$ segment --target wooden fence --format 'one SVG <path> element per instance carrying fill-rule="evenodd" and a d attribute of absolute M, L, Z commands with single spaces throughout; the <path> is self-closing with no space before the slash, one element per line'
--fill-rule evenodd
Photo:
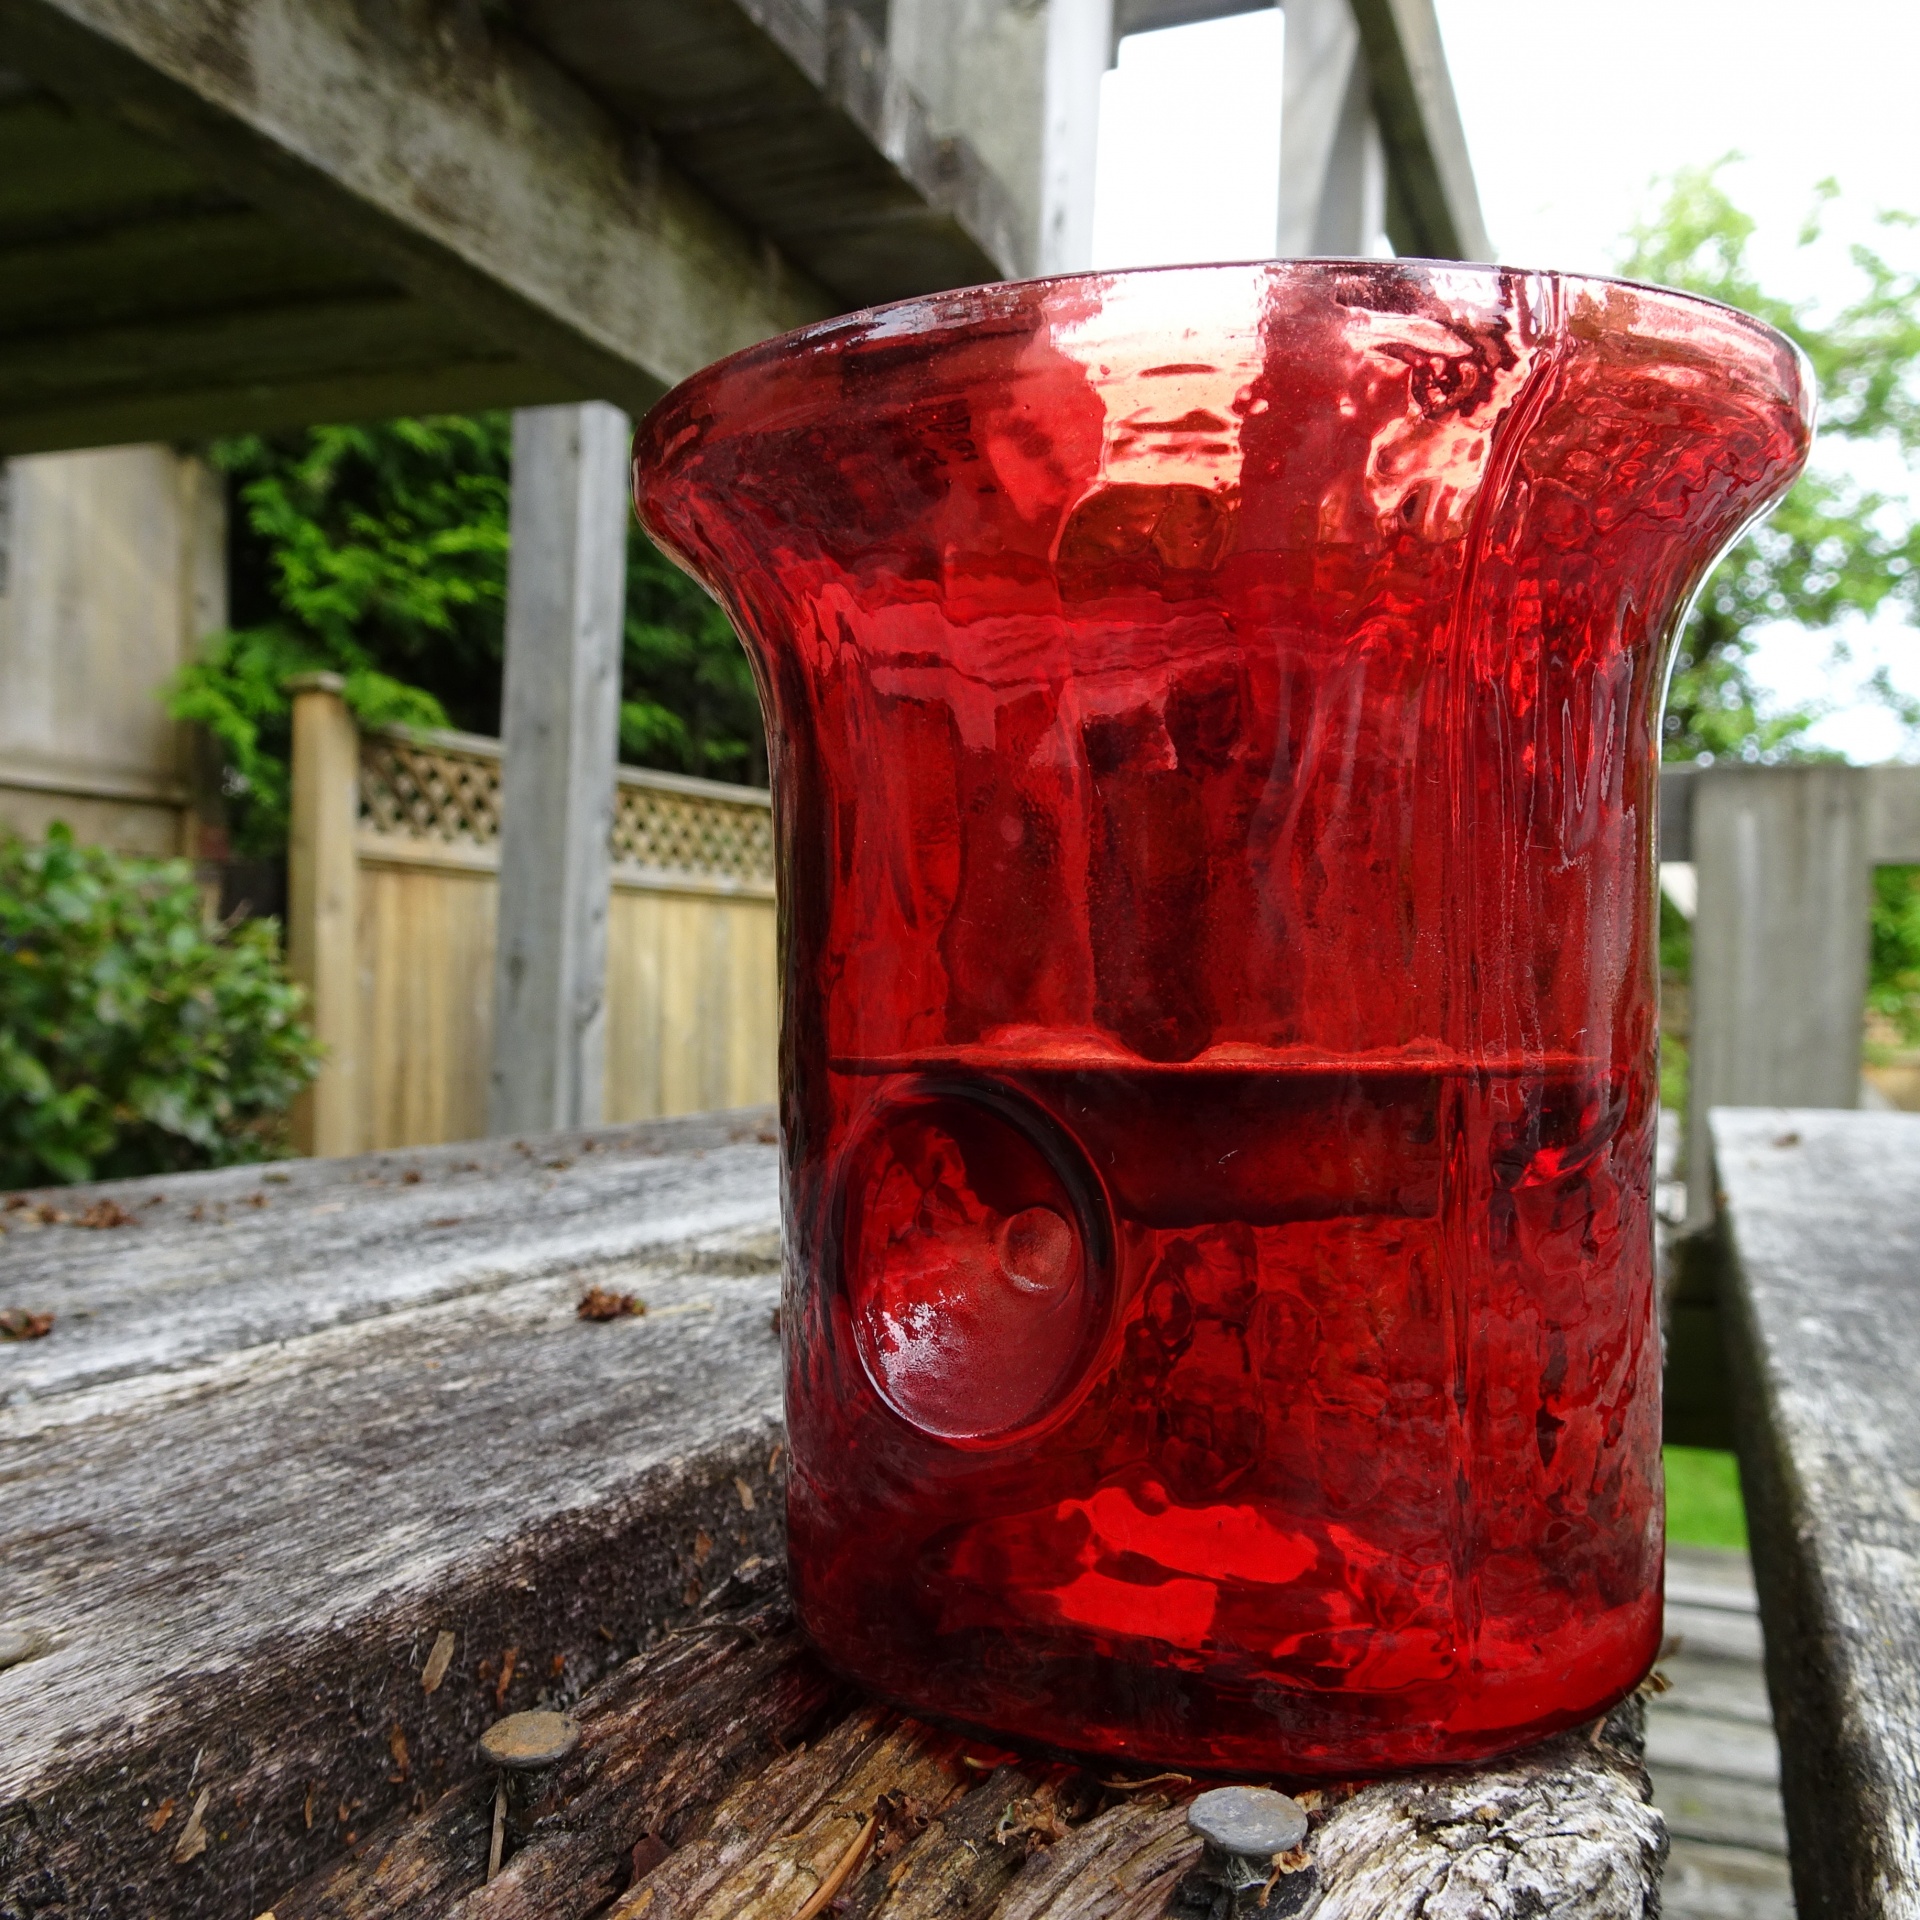
<path fill-rule="evenodd" d="M 397 728 L 361 736 L 334 687 L 318 676 L 296 695 L 288 940 L 293 972 L 307 985 L 328 1064 L 296 1114 L 296 1141 L 305 1152 L 341 1153 L 480 1137 L 486 1130 L 493 1019 L 501 751 L 495 739 Z M 618 774 L 608 935 L 605 1120 L 620 1121 L 771 1101 L 775 1090 L 775 926 L 770 798 L 757 790 L 623 767 Z"/>

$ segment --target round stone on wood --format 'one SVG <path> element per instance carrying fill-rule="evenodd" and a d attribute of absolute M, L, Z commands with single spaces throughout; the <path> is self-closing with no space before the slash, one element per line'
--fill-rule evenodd
<path fill-rule="evenodd" d="M 1225 1787 L 1204 1792 L 1191 1803 L 1188 1812 L 1188 1827 L 1205 1842 L 1225 1854 L 1264 1860 L 1297 1847 L 1309 1831 L 1306 1811 L 1291 1797 L 1270 1789 L 1251 1787 Z"/>
<path fill-rule="evenodd" d="M 487 1759 L 497 1766 L 515 1770 L 530 1770 L 552 1765 L 572 1751 L 580 1738 L 578 1724 L 565 1713 L 537 1709 L 510 1715 L 492 1724 L 481 1737 L 480 1746 Z"/>

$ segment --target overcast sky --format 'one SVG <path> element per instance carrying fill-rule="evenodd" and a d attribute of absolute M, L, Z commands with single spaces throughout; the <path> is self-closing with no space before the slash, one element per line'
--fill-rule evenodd
<path fill-rule="evenodd" d="M 1564 0 L 1436 0 L 1488 226 L 1502 260 L 1590 272 L 1613 266 L 1626 231 L 1654 205 L 1654 177 L 1739 152 L 1725 182 L 1761 225 L 1756 248 L 1767 280 L 1788 294 L 1832 297 L 1845 287 L 1844 248 L 1800 257 L 1793 244 L 1817 181 L 1834 175 L 1846 195 L 1839 225 L 1864 229 L 1878 208 L 1920 209 L 1920 0 L 1825 0 L 1816 8 L 1770 0 L 1611 0 L 1603 9 Z M 1128 40 L 1104 85 L 1095 244 L 1099 265 L 1255 257 L 1273 250 L 1283 18 L 1274 10 Z M 1780 699 L 1825 698 L 1838 709 L 1816 736 L 1862 761 L 1916 752 L 1888 712 L 1856 701 L 1852 685 L 1883 661 L 1907 690 L 1920 695 L 1920 635 L 1884 622 L 1853 640 L 1854 665 L 1830 672 L 1827 642 L 1784 633 L 1768 640 L 1761 676 Z"/>

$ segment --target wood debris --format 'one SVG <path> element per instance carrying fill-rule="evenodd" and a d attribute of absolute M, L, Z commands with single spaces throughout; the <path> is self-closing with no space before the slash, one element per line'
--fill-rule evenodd
<path fill-rule="evenodd" d="M 203 1788 L 197 1797 L 186 1824 L 172 1854 L 173 1862 L 178 1865 L 188 1864 L 206 1851 L 209 1843 L 209 1836 L 204 1824 L 204 1815 L 211 1798 L 211 1788 Z"/>
<path fill-rule="evenodd" d="M 595 1285 L 589 1288 L 577 1304 L 576 1315 L 583 1321 L 605 1322 L 624 1317 L 639 1317 L 647 1314 L 646 1302 L 635 1294 L 615 1292 Z"/>
<path fill-rule="evenodd" d="M 16 1306 L 0 1308 L 0 1338 L 15 1341 L 35 1340 L 47 1336 L 53 1328 L 55 1317 L 52 1312 L 36 1312 Z"/>
<path fill-rule="evenodd" d="M 138 1224 L 136 1216 L 110 1198 L 100 1198 L 71 1220 L 71 1224 L 79 1228 L 102 1230 L 133 1226 Z"/>
<path fill-rule="evenodd" d="M 442 1630 L 436 1637 L 421 1674 L 421 1688 L 423 1693 L 430 1695 L 438 1689 L 450 1667 L 456 1646 L 456 1635 L 450 1630 Z"/>
<path fill-rule="evenodd" d="M 853 1840 L 813 1894 L 795 1916 L 795 1920 L 813 1920 L 827 1908 L 864 1860 L 878 1828 L 876 1814 L 861 1816 L 861 1824 Z"/>

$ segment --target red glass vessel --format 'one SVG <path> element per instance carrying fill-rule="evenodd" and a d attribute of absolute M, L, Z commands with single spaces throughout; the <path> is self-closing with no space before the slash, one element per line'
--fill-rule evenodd
<path fill-rule="evenodd" d="M 800 1615 L 830 1661 L 894 1699 L 981 1726 L 1154 1762 L 1311 1775 L 1480 1757 L 1597 1714 L 1640 1679 L 1661 1635 L 1660 1404 L 1649 1199 L 1656 1091 L 1655 822 L 1657 731 L 1672 636 L 1688 597 L 1724 544 L 1789 485 L 1809 445 L 1808 381 L 1790 345 L 1747 317 L 1682 295 L 1607 281 L 1419 262 L 1338 261 L 1086 276 L 921 299 L 822 325 L 726 359 L 661 401 L 635 446 L 642 520 L 730 609 L 753 657 L 768 718 L 780 868 L 791 1568 Z"/>

